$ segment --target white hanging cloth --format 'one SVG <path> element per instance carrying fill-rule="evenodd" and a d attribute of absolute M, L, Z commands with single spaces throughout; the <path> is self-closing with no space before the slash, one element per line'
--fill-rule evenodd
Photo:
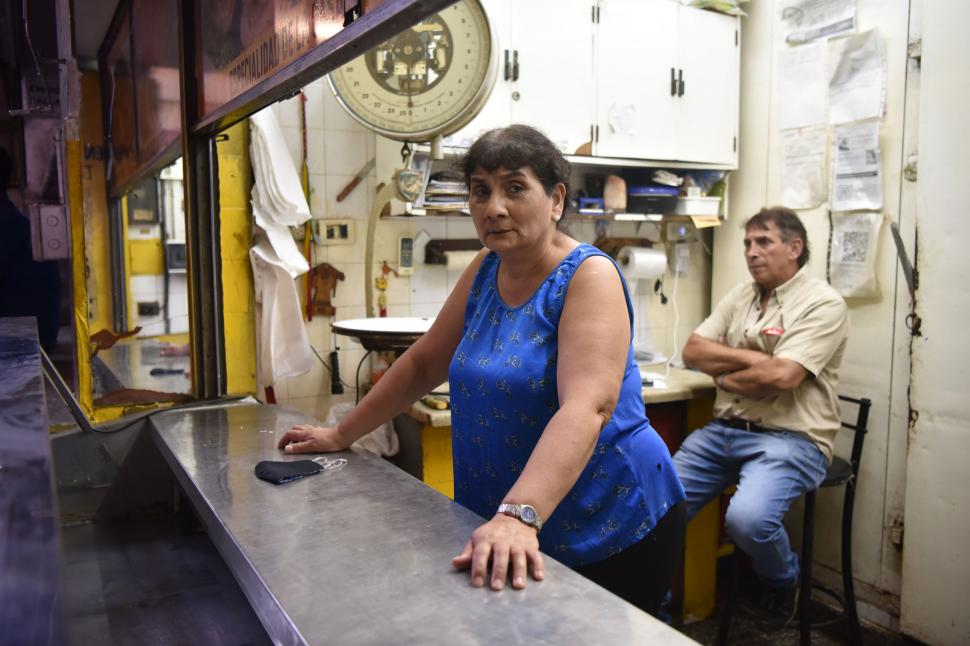
<path fill-rule="evenodd" d="M 283 379 L 308 373 L 313 365 L 313 355 L 303 322 L 301 306 L 294 278 L 308 271 L 309 266 L 292 237 L 289 227 L 302 225 L 311 216 L 295 166 L 286 147 L 281 130 L 271 109 L 265 109 L 250 118 L 251 132 L 251 156 L 254 173 L 254 185 L 252 191 L 252 206 L 256 228 L 250 255 L 254 276 L 256 299 L 261 306 L 258 311 L 259 349 L 257 366 L 260 382 L 264 385 L 271 385 Z"/>
<path fill-rule="evenodd" d="M 293 278 L 275 252 L 267 238 L 257 232 L 258 241 L 250 251 L 256 289 L 256 300 L 261 306 L 259 310 L 259 352 L 257 362 L 260 384 L 271 385 L 283 379 L 304 374 L 310 371 L 313 365 L 313 355 L 303 322 L 301 306 Z"/>
<path fill-rule="evenodd" d="M 303 224 L 310 217 L 310 213 L 296 167 L 286 146 L 284 137 L 272 109 L 265 109 L 250 117 L 251 131 L 251 153 L 255 173 L 254 198 L 257 188 L 266 215 L 279 225 L 290 226 Z"/>

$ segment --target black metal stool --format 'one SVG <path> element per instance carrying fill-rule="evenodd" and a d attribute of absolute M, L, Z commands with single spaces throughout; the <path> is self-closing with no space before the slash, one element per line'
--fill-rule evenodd
<path fill-rule="evenodd" d="M 849 642 L 856 645 L 862 643 L 861 632 L 857 613 L 852 572 L 851 545 L 853 510 L 856 484 L 871 403 L 867 397 L 858 399 L 839 395 L 841 401 L 858 405 L 858 413 L 854 423 L 842 422 L 842 427 L 855 431 L 849 462 L 835 455 L 819 488 L 845 485 L 841 526 L 841 556 L 843 591 L 841 597 L 833 591 L 819 587 L 820 590 L 835 597 L 841 603 L 843 610 L 839 616 L 823 625 L 847 619 L 849 626 Z M 813 543 L 816 489 L 805 494 L 799 599 L 797 611 L 801 646 L 810 645 L 810 631 L 812 627 L 811 608 Z M 726 645 L 737 595 L 738 563 L 735 555 L 730 575 L 728 602 L 722 612 L 716 643 L 720 646 Z"/>

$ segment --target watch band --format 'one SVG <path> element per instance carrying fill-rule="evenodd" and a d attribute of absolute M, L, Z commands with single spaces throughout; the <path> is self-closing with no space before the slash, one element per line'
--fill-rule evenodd
<path fill-rule="evenodd" d="M 508 515 L 533 528 L 538 532 L 542 529 L 543 522 L 537 511 L 533 506 L 526 504 L 503 503 L 498 506 L 497 512 Z"/>

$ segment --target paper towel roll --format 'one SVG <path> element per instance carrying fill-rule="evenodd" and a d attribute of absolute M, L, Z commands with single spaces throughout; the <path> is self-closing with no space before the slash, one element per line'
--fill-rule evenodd
<path fill-rule="evenodd" d="M 662 276 L 666 268 L 667 260 L 665 251 L 644 247 L 622 247 L 616 257 L 624 276 L 628 282 L 644 279 L 650 279 Z"/>
<path fill-rule="evenodd" d="M 468 266 L 478 253 L 477 251 L 444 251 L 446 263 L 446 271 L 462 271 Z"/>

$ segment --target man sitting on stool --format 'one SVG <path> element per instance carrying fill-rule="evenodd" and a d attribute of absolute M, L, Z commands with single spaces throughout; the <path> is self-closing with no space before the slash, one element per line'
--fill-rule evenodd
<path fill-rule="evenodd" d="M 736 544 L 751 557 L 755 571 L 766 585 L 766 606 L 785 624 L 793 615 L 800 566 L 781 521 L 793 501 L 822 482 L 832 455 L 835 436 L 842 422 L 835 387 L 848 333 L 847 307 L 841 296 L 825 282 L 809 276 L 804 266 L 810 256 L 806 230 L 793 210 L 777 207 L 760 211 L 745 223 L 745 259 L 754 283 L 740 285 L 729 292 L 690 337 L 682 353 L 685 364 L 715 377 L 717 392 L 713 421 L 688 436 L 673 460 L 687 493 L 687 511 L 690 518 L 729 485 L 738 484 L 726 513 L 726 530 Z"/>

